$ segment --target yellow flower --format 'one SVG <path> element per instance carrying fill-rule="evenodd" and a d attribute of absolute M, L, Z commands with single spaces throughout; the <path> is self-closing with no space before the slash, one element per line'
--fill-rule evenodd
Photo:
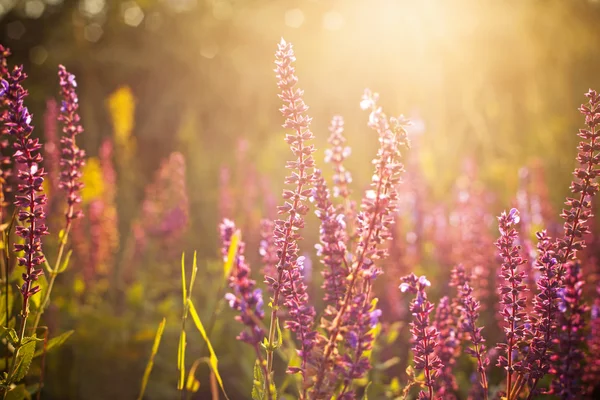
<path fill-rule="evenodd" d="M 125 86 L 118 89 L 109 96 L 108 103 L 109 110 L 112 118 L 115 138 L 117 145 L 127 148 L 129 147 L 131 135 L 134 126 L 135 104 L 135 100 L 131 90 L 129 87 Z"/>
<path fill-rule="evenodd" d="M 98 158 L 94 157 L 90 157 L 83 168 L 82 173 L 82 179 L 84 186 L 81 191 L 82 201 L 83 204 L 87 204 L 93 200 L 101 197 L 105 191 L 102 169 Z"/>

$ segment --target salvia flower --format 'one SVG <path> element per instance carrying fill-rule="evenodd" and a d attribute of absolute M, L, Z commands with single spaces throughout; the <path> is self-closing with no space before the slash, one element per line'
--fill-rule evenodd
<path fill-rule="evenodd" d="M 394 215 L 398 198 L 396 187 L 400 180 L 400 174 L 404 169 L 400 161 L 400 146 L 408 145 L 405 127 L 408 123 L 402 118 L 387 118 L 380 108 L 375 107 L 377 95 L 372 95 L 370 91 L 366 91 L 373 106 L 371 112 L 368 125 L 378 133 L 380 146 L 376 158 L 372 161 L 375 165 L 375 173 L 372 178 L 371 187 L 366 193 L 362 200 L 361 211 L 358 215 L 356 232 L 357 244 L 349 271 L 344 298 L 334 318 L 328 326 L 328 337 L 315 381 L 315 393 L 321 393 L 326 374 L 338 337 L 345 321 L 344 317 L 357 293 L 370 293 L 372 281 L 383 272 L 375 265 L 375 261 L 387 257 L 387 249 L 379 245 L 385 241 L 391 239 L 391 228 L 394 223 Z M 368 296 L 363 301 L 368 304 L 369 300 Z"/>
<path fill-rule="evenodd" d="M 558 377 L 552 380 L 551 391 L 566 400 L 573 400 L 582 398 L 583 386 L 580 381 L 583 375 L 583 367 L 584 355 L 582 347 L 585 342 L 585 315 L 588 311 L 588 307 L 583 303 L 583 277 L 579 263 L 569 262 L 564 280 L 564 289 L 559 307 L 560 311 L 558 320 L 559 328 L 557 353 L 552 356 L 553 364 L 552 372 Z"/>
<path fill-rule="evenodd" d="M 427 300 L 426 288 L 430 286 L 430 282 L 424 276 L 418 277 L 413 274 L 401 278 L 400 290 L 403 292 L 409 292 L 415 294 L 415 298 L 411 301 L 410 310 L 414 318 L 411 324 L 411 329 L 413 345 L 412 349 L 414 356 L 414 369 L 424 371 L 425 379 L 424 385 L 428 389 L 426 394 L 423 390 L 419 394 L 419 399 L 424 400 L 434 400 L 434 381 L 443 365 L 439 358 L 435 353 L 439 333 L 435 327 L 430 326 L 430 314 L 434 309 L 434 305 Z"/>
<path fill-rule="evenodd" d="M 439 370 L 438 378 L 435 381 L 435 390 L 438 395 L 445 399 L 451 400 L 456 398 L 455 392 L 459 389 L 453 372 L 453 368 L 456 360 L 456 350 L 459 346 L 456 321 L 453 315 L 450 301 L 448 297 L 444 296 L 440 300 L 436 309 L 434 320 L 434 326 L 439 333 L 439 346 L 436 347 L 435 353 L 439 358 L 444 367 Z"/>
<path fill-rule="evenodd" d="M 364 378 L 371 368 L 369 357 L 367 356 L 372 348 L 375 340 L 374 331 L 379 321 L 381 314 L 381 310 L 376 308 L 376 300 L 372 302 L 367 301 L 369 294 L 365 293 L 359 293 L 354 298 L 348 311 L 345 315 L 346 320 L 344 324 L 346 329 L 345 338 L 347 346 L 347 351 L 337 359 L 333 370 L 341 381 L 342 386 L 338 398 L 342 400 L 356 399 L 355 394 L 352 390 L 352 383 L 354 380 Z"/>
<path fill-rule="evenodd" d="M 465 333 L 473 347 L 466 347 L 465 352 L 473 357 L 477 360 L 477 373 L 479 377 L 479 383 L 483 394 L 483 398 L 487 400 L 488 396 L 488 383 L 486 370 L 489 363 L 489 359 L 486 353 L 485 340 L 481 333 L 484 328 L 476 326 L 479 315 L 480 303 L 473 297 L 473 290 L 468 282 L 463 285 L 458 287 L 459 292 L 458 295 L 461 304 L 460 308 L 461 316 L 460 320 L 461 322 L 460 329 Z"/>
<path fill-rule="evenodd" d="M 236 319 L 248 328 L 240 333 L 237 339 L 253 346 L 258 356 L 262 359 L 262 354 L 260 350 L 260 344 L 264 336 L 264 332 L 260 325 L 264 317 L 264 304 L 261 290 L 256 287 L 256 282 L 250 278 L 251 270 L 245 258 L 245 244 L 240 239 L 229 279 L 229 286 L 232 291 L 225 296 L 231 308 L 239 312 Z M 220 226 L 221 249 L 224 256 L 224 261 L 226 262 L 233 235 L 238 231 L 232 220 L 224 219 Z"/>
<path fill-rule="evenodd" d="M 8 179 L 12 176 L 11 159 L 11 147 L 8 140 L 0 140 L 0 224 L 4 223 L 7 216 L 6 209 L 9 205 L 8 195 L 11 191 L 11 186 Z M 8 106 L 10 101 L 7 96 L 9 85 L 7 79 L 9 75 L 7 60 L 11 53 L 9 49 L 0 44 L 0 103 L 2 106 L 2 110 L 0 110 L 0 121 L 8 121 L 9 117 L 9 111 Z M 9 128 L 5 126 L 2 130 L 2 134 L 9 134 Z"/>
<path fill-rule="evenodd" d="M 42 146 L 37 139 L 30 138 L 34 127 L 30 124 L 32 118 L 23 102 L 28 93 L 21 85 L 26 76 L 21 67 L 15 67 L 11 74 L 7 76 L 8 88 L 6 95 L 8 109 L 3 122 L 6 130 L 14 139 L 14 160 L 19 168 L 18 178 L 19 182 L 14 204 L 19 210 L 18 219 L 22 224 L 16 227 L 16 234 L 22 238 L 24 242 L 15 244 L 15 251 L 24 253 L 22 257 L 18 257 L 18 264 L 27 270 L 22 275 L 24 282 L 20 289 L 23 296 L 23 314 L 22 333 L 25 329 L 25 323 L 28 312 L 28 299 L 40 290 L 40 286 L 35 286 L 35 282 L 44 271 L 36 268 L 46 260 L 42 251 L 41 237 L 49 233 L 44 222 L 46 216 L 43 208 L 46 202 L 46 197 L 43 191 L 43 184 L 45 173 L 41 167 L 42 157 L 40 150 Z"/>
<path fill-rule="evenodd" d="M 559 264 L 556 258 L 556 244 L 548 236 L 545 230 L 536 234 L 538 241 L 537 249 L 539 254 L 535 263 L 535 269 L 541 274 L 537 282 L 538 292 L 533 301 L 533 310 L 528 319 L 529 326 L 526 330 L 526 352 L 523 364 L 523 376 L 520 380 L 527 378 L 530 382 L 530 391 L 537 391 L 536 386 L 549 370 L 552 353 L 553 342 L 556 335 L 556 328 L 558 315 L 560 278 L 558 270 Z"/>
<path fill-rule="evenodd" d="M 600 144 L 598 140 L 600 133 L 598 129 L 600 122 L 600 95 L 595 91 L 590 89 L 586 95 L 589 104 L 583 104 L 579 109 L 585 118 L 586 129 L 580 129 L 578 136 L 585 140 L 579 142 L 577 159 L 581 167 L 574 171 L 575 180 L 571 183 L 571 190 L 575 195 L 579 194 L 579 198 L 567 198 L 566 204 L 570 209 L 564 209 L 561 215 L 565 220 L 565 237 L 558 241 L 558 260 L 562 263 L 575 259 L 577 251 L 581 250 L 585 247 L 581 236 L 591 232 L 586 224 L 592 214 L 591 198 L 598 193 L 598 185 L 596 179 L 600 173 L 598 166 L 600 162 Z"/>
<path fill-rule="evenodd" d="M 324 300 L 326 304 L 333 306 L 333 311 L 339 308 L 339 302 L 343 299 L 345 292 L 345 283 L 348 272 L 346 265 L 345 222 L 343 214 L 338 214 L 330 199 L 330 195 L 324 179 L 321 174 L 320 170 L 315 170 L 315 185 L 310 200 L 314 202 L 316 208 L 315 213 L 321 222 L 320 227 L 320 244 L 316 244 L 317 253 L 325 267 L 322 273 L 324 278 L 323 284 L 324 294 Z"/>
<path fill-rule="evenodd" d="M 285 297 L 284 303 L 291 308 L 289 326 L 294 329 L 301 343 L 302 371 L 303 382 L 307 378 L 304 372 L 315 335 L 310 333 L 314 312 L 307 304 L 308 296 L 303 285 L 299 269 L 297 241 L 301 239 L 299 231 L 304 225 L 304 217 L 308 212 L 306 201 L 311 192 L 313 177 L 311 171 L 314 166 L 313 152 L 315 147 L 306 143 L 314 137 L 309 128 L 311 118 L 305 113 L 308 109 L 303 100 L 303 91 L 296 87 L 298 79 L 293 64 L 295 56 L 291 45 L 282 39 L 275 56 L 277 84 L 281 92 L 279 96 L 284 104 L 280 110 L 285 118 L 284 128 L 292 130 L 294 134 L 287 134 L 285 139 L 295 156 L 296 160 L 287 162 L 286 168 L 293 172 L 284 180 L 287 185 L 291 185 L 293 189 L 283 191 L 284 204 L 278 207 L 278 214 L 287 215 L 286 219 L 275 220 L 274 233 L 278 259 L 276 276 L 265 276 L 266 282 L 273 290 L 271 318 L 268 339 L 268 344 L 273 344 L 275 339 L 278 307 L 281 301 L 281 294 Z M 273 350 L 267 352 L 267 371 L 272 371 Z"/>
<path fill-rule="evenodd" d="M 62 101 L 58 119 L 63 125 L 63 135 L 60 140 L 61 146 L 61 158 L 60 162 L 61 170 L 59 187 L 67 193 L 67 202 L 68 206 L 66 214 L 67 225 L 73 220 L 82 216 L 81 210 L 76 210 L 75 206 L 81 202 L 80 190 L 84 186 L 80 180 L 82 174 L 81 170 L 85 162 L 85 152 L 78 147 L 76 141 L 76 136 L 83 132 L 78 111 L 79 107 L 78 97 L 76 93 L 77 84 L 74 75 L 68 72 L 64 66 L 60 65 L 58 74 L 60 82 Z"/>
<path fill-rule="evenodd" d="M 591 310 L 590 330 L 587 342 L 588 344 L 588 351 L 584 373 L 582 380 L 585 384 L 584 391 L 588 396 L 592 396 L 600 385 L 600 285 L 596 287 L 596 295 Z"/>
<path fill-rule="evenodd" d="M 526 314 L 524 310 L 526 305 L 524 294 L 527 286 L 523 283 L 524 273 L 518 269 L 525 261 L 520 255 L 520 247 L 515 244 L 518 240 L 518 234 L 514 226 L 520 222 L 519 210 L 512 208 L 509 213 L 503 212 L 498 218 L 499 230 L 501 235 L 496 244 L 502 261 L 501 276 L 504 281 L 499 290 L 500 300 L 502 307 L 501 314 L 505 323 L 504 330 L 506 337 L 506 343 L 500 343 L 496 346 L 504 355 L 500 356 L 497 365 L 505 369 L 507 373 L 506 386 L 507 397 L 512 387 L 512 376 L 516 369 L 520 368 L 520 362 L 516 360 L 514 352 L 524 335 Z"/>
<path fill-rule="evenodd" d="M 325 151 L 325 163 L 331 163 L 334 171 L 333 180 L 333 196 L 341 198 L 343 202 L 340 207 L 340 211 L 342 211 L 347 221 L 354 221 L 355 217 L 356 205 L 350 198 L 351 192 L 349 185 L 352 181 L 351 173 L 345 168 L 344 161 L 351 155 L 351 147 L 345 146 L 346 140 L 344 136 L 344 119 L 340 116 L 334 116 L 331 121 L 329 129 L 330 134 L 328 141 L 331 147 Z"/>

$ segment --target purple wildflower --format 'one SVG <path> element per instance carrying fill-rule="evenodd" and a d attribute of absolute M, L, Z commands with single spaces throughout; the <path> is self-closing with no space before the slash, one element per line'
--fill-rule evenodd
<path fill-rule="evenodd" d="M 233 292 L 226 295 L 229 303 L 232 308 L 240 313 L 235 319 L 247 326 L 247 330 L 241 332 L 237 339 L 253 346 L 259 358 L 263 358 L 260 349 L 260 344 L 264 336 L 264 332 L 261 326 L 261 322 L 264 317 L 263 302 L 262 294 L 261 290 L 256 288 L 256 282 L 250 278 L 251 270 L 245 258 L 245 244 L 240 239 L 238 246 L 233 265 L 229 279 L 229 286 Z M 226 219 L 219 225 L 221 241 L 221 251 L 224 256 L 224 261 L 227 261 L 228 253 L 232 238 L 237 231 L 237 229 L 232 221 Z"/>
<path fill-rule="evenodd" d="M 596 287 L 596 295 L 591 310 L 591 316 L 589 337 L 587 341 L 589 350 L 586 359 L 586 363 L 584 373 L 582 380 L 585 384 L 584 391 L 590 397 L 597 389 L 600 383 L 600 285 Z"/>
<path fill-rule="evenodd" d="M 315 147 L 306 143 L 314 137 L 309 128 L 311 118 L 306 115 L 307 107 L 303 100 L 303 90 L 296 88 L 297 80 L 293 64 L 295 57 L 291 44 L 287 43 L 282 38 L 276 53 L 276 75 L 281 93 L 279 97 L 285 102 L 280 110 L 285 118 L 284 128 L 293 130 L 295 134 L 288 134 L 285 138 L 297 160 L 287 162 L 286 167 L 293 172 L 285 179 L 285 183 L 293 186 L 293 190 L 283 190 L 284 205 L 278 207 L 279 214 L 288 214 L 287 220 L 276 220 L 274 229 L 275 243 L 278 249 L 277 276 L 265 276 L 266 282 L 273 290 L 271 319 L 268 340 L 269 345 L 273 344 L 275 339 L 278 307 L 281 301 L 280 296 L 284 295 L 284 304 L 292 309 L 289 310 L 291 320 L 286 321 L 287 326 L 296 332 L 301 344 L 300 354 L 302 359 L 301 371 L 303 383 L 307 378 L 305 370 L 317 332 L 311 332 L 315 311 L 307 304 L 308 296 L 297 265 L 298 249 L 297 241 L 302 239 L 298 232 L 304 225 L 304 217 L 308 212 L 308 207 L 305 203 L 312 190 L 313 176 L 310 171 L 314 166 L 313 152 Z M 267 372 L 272 372 L 273 356 L 272 349 L 267 350 Z M 306 398 L 306 388 L 300 396 Z"/>
<path fill-rule="evenodd" d="M 479 315 L 480 303 L 473 297 L 473 290 L 468 282 L 463 285 L 458 287 L 458 295 L 461 304 L 460 309 L 461 317 L 460 319 L 461 323 L 460 328 L 466 335 L 468 339 L 472 343 L 472 347 L 466 347 L 465 352 L 473 357 L 477 360 L 477 373 L 479 377 L 479 383 L 484 399 L 487 400 L 488 396 L 488 383 L 486 371 L 489 364 L 489 359 L 486 354 L 485 340 L 481 333 L 483 328 L 477 326 L 477 322 Z"/>
<path fill-rule="evenodd" d="M 75 206 L 81 202 L 81 198 L 80 191 L 83 185 L 80 181 L 82 168 L 85 163 L 85 152 L 78 147 L 76 143 L 76 136 L 81 133 L 83 129 L 80 123 L 80 117 L 78 113 L 79 105 L 76 90 L 77 84 L 74 75 L 68 72 L 64 66 L 60 65 L 58 74 L 60 79 L 61 93 L 63 99 L 58 120 L 64 124 L 62 130 L 64 134 L 61 138 L 61 157 L 60 164 L 61 168 L 59 188 L 65 190 L 67 194 L 67 202 L 68 206 L 66 215 L 67 226 L 70 226 L 72 220 L 79 218 L 84 214 L 80 210 L 76 210 Z"/>
<path fill-rule="evenodd" d="M 26 76 L 21 66 L 14 68 L 13 72 L 7 77 L 8 87 L 6 94 L 8 109 L 3 122 L 6 130 L 14 139 L 14 161 L 20 168 L 18 175 L 19 180 L 18 191 L 14 204 L 19 209 L 18 218 L 23 224 L 16 227 L 16 234 L 25 240 L 23 244 L 16 243 L 14 247 L 16 252 L 24 252 L 24 257 L 18 257 L 18 265 L 25 267 L 26 271 L 22 275 L 24 282 L 20 289 L 23 296 L 21 338 L 25 331 L 26 320 L 29 312 L 29 298 L 40 290 L 40 286 L 34 286 L 36 281 L 44 270 L 35 268 L 46 261 L 42 251 L 41 237 L 49 233 L 44 223 L 45 215 L 43 207 L 46 202 L 46 197 L 43 192 L 44 170 L 39 166 L 43 159 L 40 150 L 42 146 L 37 139 L 32 139 L 31 134 L 33 130 L 31 123 L 31 115 L 23 103 L 28 93 L 21 85 Z"/>
<path fill-rule="evenodd" d="M 7 215 L 6 210 L 9 205 L 7 197 L 11 190 L 9 183 L 9 179 L 12 174 L 10 165 L 12 163 L 10 151 L 11 147 L 8 140 L 0 140 L 0 224 L 4 223 Z M 4 122 L 9 120 L 9 112 L 8 108 L 10 101 L 7 95 L 9 88 L 9 84 L 7 79 L 9 75 L 7 58 L 12 54 L 9 49 L 0 45 L 0 103 L 3 107 L 0 114 L 0 120 Z M 9 128 L 4 126 L 1 134 L 9 134 Z"/>
<path fill-rule="evenodd" d="M 575 194 L 580 193 L 579 199 L 568 198 L 565 204 L 572 208 L 568 210 L 564 209 L 561 215 L 565 220 L 565 237 L 558 241 L 558 261 L 563 264 L 576 258 L 577 251 L 582 250 L 585 245 L 581 237 L 590 232 L 587 222 L 592 215 L 591 205 L 591 199 L 598 191 L 598 184 L 595 180 L 600 173 L 598 166 L 600 162 L 600 155 L 597 154 L 598 148 L 597 140 L 600 134 L 596 127 L 600 124 L 600 95 L 595 91 L 590 89 L 586 95 L 589 100 L 587 105 L 583 104 L 579 109 L 585 117 L 586 129 L 580 129 L 578 136 L 585 140 L 580 142 L 578 146 L 579 151 L 577 159 L 581 166 L 574 171 L 575 180 L 571 183 L 571 191 Z"/>
<path fill-rule="evenodd" d="M 344 326 L 347 331 L 345 337 L 347 344 L 347 351 L 337 359 L 333 371 L 336 375 L 337 380 L 341 378 L 342 388 L 338 397 L 341 400 L 347 400 L 354 399 L 355 395 L 351 389 L 353 381 L 364 377 L 371 368 L 370 359 L 365 355 L 373 348 L 374 340 L 374 329 L 378 323 L 381 315 L 381 311 L 368 301 L 370 293 L 358 293 L 354 298 L 348 311 L 345 315 L 345 321 Z M 316 398 L 326 398 L 325 393 L 317 393 Z"/>
<path fill-rule="evenodd" d="M 561 300 L 564 310 L 560 313 L 558 322 L 559 326 L 558 343 L 558 349 L 556 354 L 552 355 L 553 367 L 552 372 L 558 377 L 552 381 L 551 391 L 566 400 L 573 400 L 582 398 L 583 389 L 580 380 L 583 375 L 583 368 L 584 354 L 581 346 L 585 343 L 585 314 L 589 311 L 582 298 L 584 281 L 579 263 L 569 262 L 564 280 L 565 290 Z"/>
<path fill-rule="evenodd" d="M 325 163 L 331 163 L 334 170 L 333 181 L 333 196 L 341 198 L 343 202 L 339 211 L 343 213 L 347 221 L 354 221 L 356 210 L 356 203 L 350 199 L 351 192 L 349 185 L 352 181 L 352 177 L 349 171 L 345 169 L 344 162 L 351 152 L 350 147 L 345 146 L 346 139 L 343 134 L 344 130 L 344 119 L 340 116 L 333 116 L 329 129 L 330 135 L 328 141 L 331 147 L 325 151 Z M 352 234 L 352 228 L 348 231 Z"/>
<path fill-rule="evenodd" d="M 458 386 L 452 370 L 456 360 L 456 350 L 459 345 L 459 341 L 457 336 L 456 321 L 453 315 L 450 301 L 448 297 L 444 296 L 440 300 L 436 309 L 434 321 L 434 326 L 439 333 L 439 346 L 436 347 L 435 352 L 443 366 L 440 370 L 434 386 L 436 393 L 444 398 L 449 400 L 456 399 L 456 394 Z"/>
<path fill-rule="evenodd" d="M 358 238 L 356 253 L 349 271 L 344 298 L 336 314 L 328 328 L 328 336 L 316 377 L 314 393 L 321 393 L 332 354 L 336 346 L 336 342 L 342 328 L 347 320 L 344 316 L 355 300 L 357 293 L 370 293 L 372 282 L 382 271 L 375 266 L 375 261 L 387 257 L 387 249 L 380 247 L 381 243 L 391 238 L 391 228 L 394 222 L 394 212 L 396 208 L 397 198 L 396 186 L 399 182 L 403 166 L 400 162 L 400 145 L 407 145 L 405 126 L 407 122 L 402 118 L 387 118 L 380 108 L 375 108 L 375 100 L 377 96 L 366 91 L 365 95 L 369 98 L 372 109 L 369 119 L 369 126 L 378 133 L 380 146 L 377 156 L 373 162 L 376 166 L 371 185 L 372 189 L 367 190 L 361 205 L 361 211 L 358 216 L 356 233 Z M 363 306 L 369 303 L 369 294 L 363 300 Z"/>
<path fill-rule="evenodd" d="M 321 221 L 320 228 L 320 244 L 316 244 L 317 253 L 325 267 L 322 273 L 324 278 L 323 284 L 324 294 L 324 300 L 326 304 L 332 306 L 332 309 L 326 310 L 326 314 L 330 315 L 335 313 L 339 307 L 339 302 L 343 299 L 345 292 L 345 283 L 348 271 L 346 265 L 345 222 L 342 214 L 338 214 L 330 199 L 330 194 L 320 170 L 316 169 L 314 174 L 315 178 L 315 184 L 310 200 L 314 202 L 316 209 L 315 213 Z"/>
<path fill-rule="evenodd" d="M 402 278 L 400 288 L 402 292 L 410 292 L 417 296 L 411 301 L 410 310 L 414 318 L 411 324 L 411 329 L 413 344 L 412 350 L 414 354 L 414 368 L 417 370 L 423 370 L 425 375 L 425 380 L 424 384 L 427 388 L 427 393 L 421 391 L 419 394 L 419 400 L 434 400 L 434 381 L 443 367 L 439 357 L 435 353 L 435 349 L 437 345 L 437 338 L 439 333 L 435 327 L 430 326 L 429 318 L 431 313 L 434 309 L 434 305 L 428 301 L 425 289 L 430 286 L 430 282 L 423 276 L 417 278 L 415 274 L 411 274 Z"/>
<path fill-rule="evenodd" d="M 518 238 L 518 233 L 514 227 L 520 220 L 519 211 L 513 208 L 507 215 L 505 211 L 498 217 L 500 237 L 496 243 L 502 262 L 501 277 L 505 280 L 499 289 L 502 307 L 501 314 L 505 322 L 504 331 L 506 335 L 506 343 L 498 343 L 497 348 L 506 355 L 500 356 L 497 365 L 505 369 L 507 374 L 506 385 L 506 397 L 511 395 L 513 372 L 520 367 L 520 363 L 515 358 L 514 352 L 524 335 L 524 324 L 526 316 L 524 312 L 525 306 L 525 299 L 523 294 L 527 286 L 523 283 L 524 273 L 517 268 L 525 262 L 519 253 L 521 247 L 514 245 Z"/>
<path fill-rule="evenodd" d="M 525 358 L 522 365 L 521 375 L 516 385 L 515 393 L 519 393 L 526 380 L 530 382 L 530 397 L 537 391 L 537 385 L 550 369 L 550 361 L 552 354 L 552 343 L 556 335 L 556 326 L 558 314 L 558 308 L 560 277 L 558 269 L 559 264 L 556 258 L 556 245 L 547 235 L 545 231 L 537 233 L 539 255 L 535 263 L 535 269 L 540 272 L 540 277 L 537 281 L 538 293 L 533 300 L 533 310 L 527 322 L 529 326 L 526 330 L 525 349 Z"/>

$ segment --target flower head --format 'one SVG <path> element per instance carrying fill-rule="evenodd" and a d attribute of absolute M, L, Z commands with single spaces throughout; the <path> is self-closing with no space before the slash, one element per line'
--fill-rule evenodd
<path fill-rule="evenodd" d="M 80 191 L 84 184 L 80 181 L 82 174 L 81 170 L 85 162 L 85 152 L 78 147 L 76 141 L 76 136 L 81 133 L 83 129 L 80 122 L 78 97 L 75 90 L 77 86 L 75 76 L 67 71 L 65 67 L 60 64 L 58 73 L 61 87 L 62 103 L 58 120 L 63 123 L 63 135 L 60 140 L 61 146 L 61 157 L 60 162 L 61 170 L 59 187 L 67 193 L 67 202 L 68 206 L 66 214 L 67 223 L 70 224 L 72 220 L 83 216 L 81 210 L 76 210 L 75 206 L 81 202 L 81 198 Z"/>
<path fill-rule="evenodd" d="M 18 220 L 24 223 L 16 227 L 16 234 L 22 238 L 24 242 L 14 244 L 15 251 L 24 253 L 23 257 L 18 257 L 18 264 L 27 270 L 22 274 L 24 282 L 20 289 L 24 299 L 23 312 L 25 316 L 28 312 L 28 298 L 41 289 L 33 284 L 44 271 L 36 268 L 46 260 L 42 252 L 41 237 L 49 233 L 44 222 L 45 218 L 44 205 L 47 201 L 42 188 L 45 174 L 44 169 L 39 167 L 42 160 L 40 150 L 42 146 L 37 139 L 32 139 L 31 134 L 33 130 L 31 123 L 31 116 L 23 103 L 28 92 L 20 85 L 26 77 L 22 67 L 15 67 L 11 74 L 7 76 L 8 88 L 6 95 L 8 108 L 3 118 L 5 132 L 14 137 L 14 151 L 13 159 L 19 168 L 18 176 L 19 182 L 14 204 L 19 209 Z"/>

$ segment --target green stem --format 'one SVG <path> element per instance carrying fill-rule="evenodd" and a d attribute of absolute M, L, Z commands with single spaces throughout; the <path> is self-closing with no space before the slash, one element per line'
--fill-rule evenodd
<path fill-rule="evenodd" d="M 50 271 L 50 278 L 48 286 L 42 302 L 39 309 L 36 314 L 36 316 L 33 327 L 33 332 L 35 333 L 39 325 L 42 315 L 49 304 L 50 300 L 51 293 L 59 270 L 68 239 L 72 224 L 72 220 L 68 218 L 67 222 L 63 237 L 62 237 L 60 245 L 58 252 L 57 259 L 54 265 L 54 268 L 50 268 L 49 265 L 46 265 L 48 270 Z"/>

